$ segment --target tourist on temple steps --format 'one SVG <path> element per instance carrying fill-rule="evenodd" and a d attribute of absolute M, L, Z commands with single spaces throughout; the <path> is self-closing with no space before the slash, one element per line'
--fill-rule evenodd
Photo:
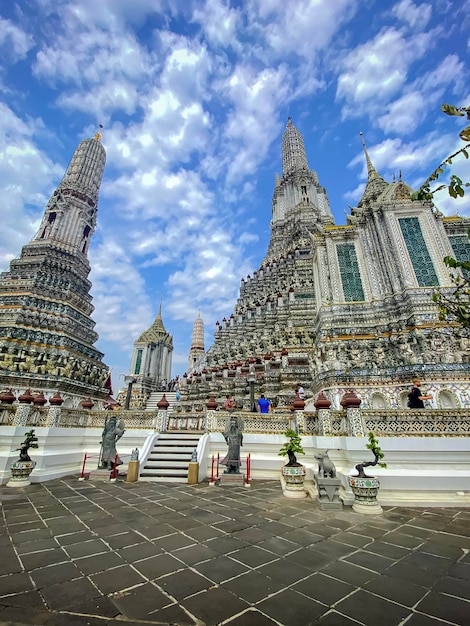
<path fill-rule="evenodd" d="M 304 400 L 305 398 L 305 391 L 303 387 L 299 382 L 298 385 L 296 389 L 296 394 L 299 399 Z"/>
<path fill-rule="evenodd" d="M 266 414 L 271 412 L 271 405 L 270 401 L 266 398 L 265 397 L 262 393 L 257 403 L 258 407 L 258 412 Z"/>
<path fill-rule="evenodd" d="M 432 395 L 422 395 L 420 388 L 420 380 L 416 378 L 412 380 L 413 384 L 413 387 L 408 396 L 408 407 L 411 408 L 424 409 L 424 400 L 432 400 Z"/>
<path fill-rule="evenodd" d="M 225 404 L 225 406 L 224 404 L 226 410 L 232 410 L 235 408 L 236 404 L 234 400 L 232 399 L 230 395 L 227 395 L 226 397 Z"/>

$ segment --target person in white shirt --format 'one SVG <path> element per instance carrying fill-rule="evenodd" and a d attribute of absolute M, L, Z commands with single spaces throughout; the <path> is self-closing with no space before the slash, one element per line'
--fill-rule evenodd
<path fill-rule="evenodd" d="M 305 391 L 303 387 L 302 387 L 300 383 L 299 382 L 296 391 L 296 393 L 297 397 L 303 400 L 305 399 Z"/>

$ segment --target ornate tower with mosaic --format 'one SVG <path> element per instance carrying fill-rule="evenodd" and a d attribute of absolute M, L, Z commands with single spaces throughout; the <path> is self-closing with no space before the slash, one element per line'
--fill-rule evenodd
<path fill-rule="evenodd" d="M 204 343 L 204 323 L 199 312 L 193 326 L 192 340 L 188 360 L 188 373 L 198 368 L 201 364 L 201 360 L 205 356 Z"/>
<path fill-rule="evenodd" d="M 99 133 L 93 138 L 82 141 L 75 151 L 64 177 L 48 202 L 38 231 L 31 241 L 23 247 L 20 255 L 10 263 L 10 269 L 0 275 L 0 380 L 2 385 L 21 391 L 28 387 L 50 394 L 58 390 L 70 406 L 76 406 L 81 398 L 88 396 L 99 401 L 104 399 L 108 393 L 104 386 L 108 377 L 108 367 L 102 362 L 103 354 L 93 347 L 98 338 L 91 315 L 94 309 L 90 292 L 91 284 L 88 278 L 90 267 L 87 256 L 90 240 L 95 230 L 99 191 L 106 160 L 106 154 Z"/>
<path fill-rule="evenodd" d="M 156 318 L 149 328 L 141 334 L 139 338 L 134 342 L 134 347 L 130 365 L 129 376 L 134 378 L 132 397 L 132 404 L 145 406 L 146 401 L 152 392 L 160 390 L 162 381 L 169 381 L 171 376 L 173 344 L 172 336 L 165 329 L 162 318 L 162 308 L 160 304 Z"/>
<path fill-rule="evenodd" d="M 449 254 L 463 260 L 470 257 L 470 246 L 466 235 L 470 218 L 445 218 L 432 203 L 412 200 L 410 187 L 400 177 L 389 184 L 374 168 L 363 140 L 368 176 L 362 197 L 347 217 L 346 225 L 335 225 L 328 198 L 315 171 L 309 169 L 302 136 L 289 119 L 282 140 L 282 177 L 276 175 L 272 206 L 271 236 L 267 253 L 258 270 L 242 281 L 234 313 L 216 325 L 214 343 L 206 354 L 206 369 L 214 373 L 193 386 L 189 375 L 184 393 L 189 400 L 212 394 L 222 398 L 228 392 L 249 402 L 249 392 L 246 377 L 250 362 L 256 366 L 256 388 L 280 405 L 289 403 L 300 381 L 311 399 L 322 390 L 338 409 L 344 393 L 352 388 L 361 396 L 364 406 L 379 408 L 405 406 L 411 378 L 416 374 L 425 380 L 439 406 L 465 406 L 470 400 L 470 362 L 465 338 L 459 335 L 459 330 L 439 321 L 432 297 L 434 288 L 450 286 L 449 273 L 442 259 Z"/>

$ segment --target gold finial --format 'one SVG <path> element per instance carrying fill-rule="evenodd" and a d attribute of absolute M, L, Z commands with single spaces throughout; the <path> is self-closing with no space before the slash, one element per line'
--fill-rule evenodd
<path fill-rule="evenodd" d="M 94 136 L 94 139 L 98 141 L 100 141 L 102 137 L 102 135 L 100 131 L 97 131 Z M 103 125 L 99 124 L 99 128 L 102 129 L 103 127 Z"/>

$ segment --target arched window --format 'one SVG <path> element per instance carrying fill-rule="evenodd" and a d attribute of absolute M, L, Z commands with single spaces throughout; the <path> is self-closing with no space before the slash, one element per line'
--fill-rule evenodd
<path fill-rule="evenodd" d="M 460 404 L 456 396 L 452 391 L 447 389 L 444 389 L 439 392 L 438 397 L 438 407 L 444 409 L 455 408 L 459 408 Z"/>
<path fill-rule="evenodd" d="M 377 392 L 373 392 L 370 397 L 370 408 L 375 409 L 385 409 L 390 408 L 388 399 L 383 393 Z"/>

